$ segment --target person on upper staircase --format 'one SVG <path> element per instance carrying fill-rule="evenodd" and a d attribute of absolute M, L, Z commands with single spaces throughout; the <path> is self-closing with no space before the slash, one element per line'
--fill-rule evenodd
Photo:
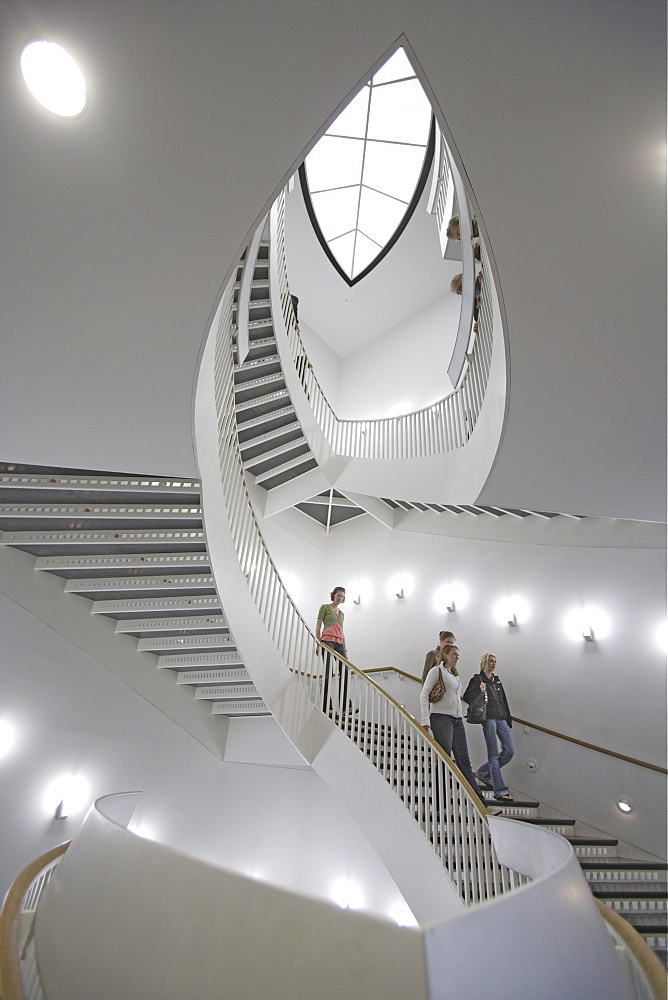
<path fill-rule="evenodd" d="M 438 654 L 445 644 L 456 644 L 456 639 L 453 633 L 449 631 L 440 631 L 438 645 L 435 649 L 427 651 L 421 679 L 423 684 L 429 671 L 436 663 Z"/>

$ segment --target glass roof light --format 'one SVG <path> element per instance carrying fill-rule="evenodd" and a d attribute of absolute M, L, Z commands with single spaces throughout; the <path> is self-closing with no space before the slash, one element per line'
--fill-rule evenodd
<path fill-rule="evenodd" d="M 87 97 L 85 79 L 75 60 L 57 43 L 39 39 L 26 45 L 21 54 L 20 61 L 21 69 L 24 80 L 33 97 L 44 107 L 51 112 L 61 117 L 72 118 L 79 116 L 85 108 Z"/>
<path fill-rule="evenodd" d="M 352 284 L 375 264 L 410 215 L 424 179 L 432 116 L 430 103 L 403 49 L 398 49 L 348 105 L 307 156 L 301 175 L 316 230 L 336 266 Z"/>

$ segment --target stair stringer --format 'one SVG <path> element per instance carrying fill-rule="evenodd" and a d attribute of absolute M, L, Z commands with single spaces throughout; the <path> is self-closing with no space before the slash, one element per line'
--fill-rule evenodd
<path fill-rule="evenodd" d="M 219 464 L 218 433 L 214 409 L 206 403 L 214 398 L 212 350 L 215 342 L 212 337 L 202 359 L 195 408 L 197 454 L 201 477 L 205 529 L 212 570 L 225 611 L 247 669 L 269 709 L 293 745 L 351 813 L 389 871 L 419 922 L 431 921 L 461 911 L 464 907 L 456 888 L 415 821 L 380 774 L 344 734 L 311 702 L 278 652 L 261 619 L 239 563 L 228 520 Z"/>
<path fill-rule="evenodd" d="M 195 701 L 189 688 L 175 684 L 170 670 L 157 670 L 158 658 L 154 653 L 138 651 L 136 642 L 132 637 L 115 632 L 116 621 L 103 615 L 91 614 L 91 602 L 81 595 L 64 593 L 64 580 L 59 576 L 34 572 L 35 556 L 6 545 L 0 545 L 0 592 L 53 629 L 123 682 L 219 758 L 223 759 L 230 719 L 212 715 L 208 703 Z"/>

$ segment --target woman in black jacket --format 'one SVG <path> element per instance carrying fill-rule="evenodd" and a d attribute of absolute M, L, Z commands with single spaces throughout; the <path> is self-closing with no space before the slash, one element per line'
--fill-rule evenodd
<path fill-rule="evenodd" d="M 475 775 L 479 783 L 486 788 L 492 788 L 496 800 L 502 802 L 512 802 L 513 798 L 509 792 L 501 773 L 501 768 L 512 759 L 514 751 L 510 730 L 512 721 L 507 699 L 501 681 L 495 674 L 496 656 L 489 652 L 482 656 L 480 664 L 480 672 L 472 677 L 461 699 L 470 704 L 481 692 L 487 692 L 487 719 L 482 724 L 487 750 L 488 759 L 478 770 Z"/>

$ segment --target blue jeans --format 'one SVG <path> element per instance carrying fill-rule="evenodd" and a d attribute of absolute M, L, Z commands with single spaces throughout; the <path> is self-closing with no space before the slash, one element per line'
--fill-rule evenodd
<path fill-rule="evenodd" d="M 492 782 L 494 797 L 509 793 L 501 772 L 501 768 L 513 758 L 514 750 L 510 729 L 507 722 L 503 720 L 488 720 L 482 723 L 487 750 L 488 760 L 477 770 L 477 776 L 481 781 Z M 502 746 L 499 752 L 499 741 Z"/>
<path fill-rule="evenodd" d="M 435 740 L 449 756 L 454 755 L 455 762 L 484 806 L 486 805 L 476 779 L 470 762 L 465 727 L 463 719 L 439 713 L 431 713 L 430 718 L 430 726 Z"/>

